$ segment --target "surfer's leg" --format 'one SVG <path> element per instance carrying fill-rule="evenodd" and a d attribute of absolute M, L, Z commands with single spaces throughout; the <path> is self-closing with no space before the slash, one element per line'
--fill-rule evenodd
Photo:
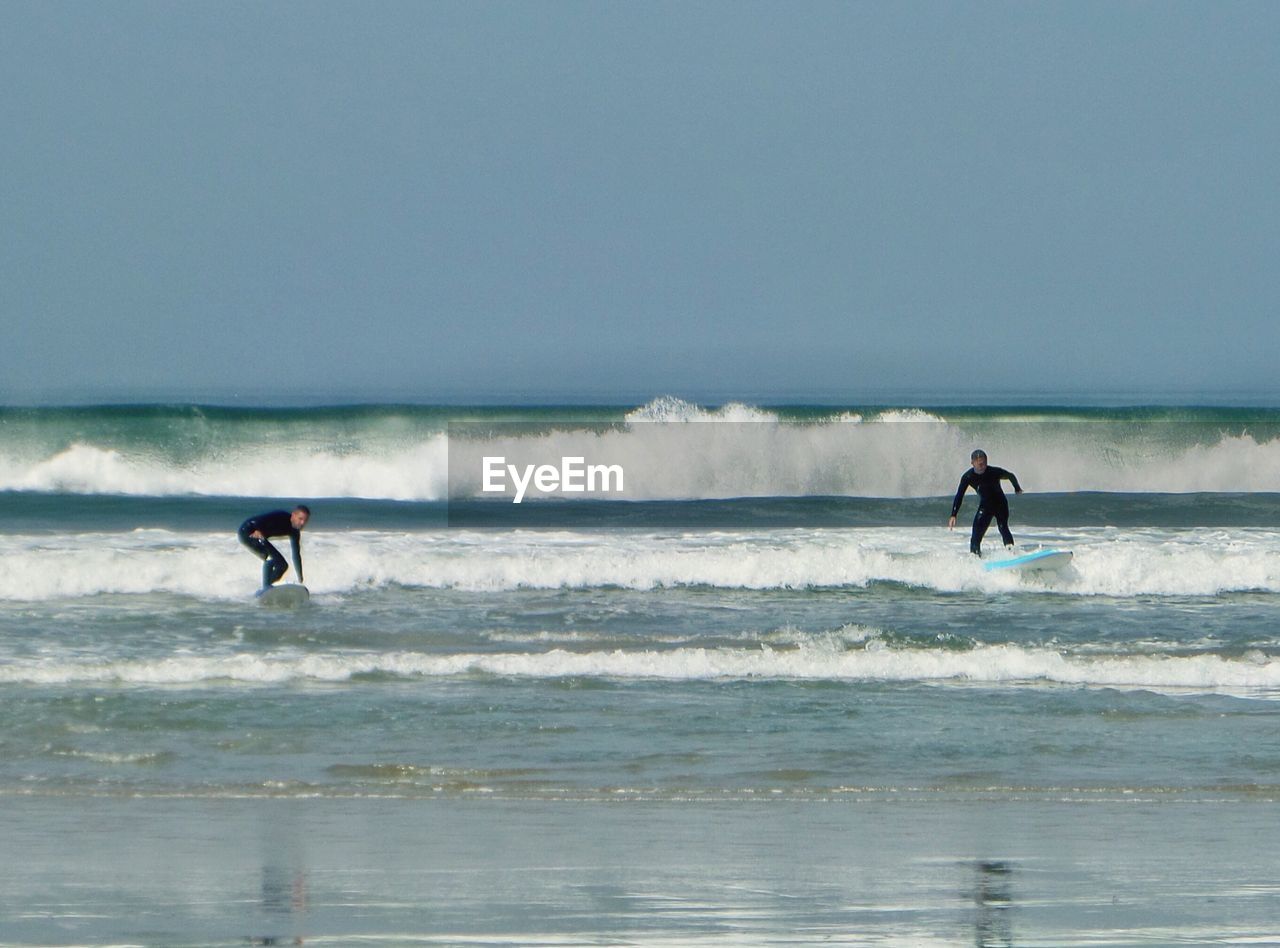
<path fill-rule="evenodd" d="M 253 537 L 243 532 L 238 535 L 241 542 L 263 561 L 262 572 L 262 584 L 264 589 L 275 583 L 284 573 L 289 566 L 282 554 L 266 539 Z"/>
<path fill-rule="evenodd" d="M 970 546 L 970 552 L 981 557 L 981 542 L 991 522 L 992 514 L 983 508 L 979 508 L 974 518 Z"/>
<path fill-rule="evenodd" d="M 995 514 L 998 529 L 1000 533 L 1003 543 L 1007 547 L 1014 545 L 1014 540 L 1008 525 L 1008 512 L 1007 510 L 1002 513 Z"/>
<path fill-rule="evenodd" d="M 267 553 L 263 565 L 263 572 L 264 588 L 272 585 L 278 581 L 288 569 L 287 562 L 281 553 L 270 542 L 263 540 Z"/>

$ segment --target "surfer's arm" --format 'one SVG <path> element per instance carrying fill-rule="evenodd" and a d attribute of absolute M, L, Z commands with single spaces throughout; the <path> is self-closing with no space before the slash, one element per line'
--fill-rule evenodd
<path fill-rule="evenodd" d="M 299 583 L 304 583 L 300 545 L 300 535 L 296 532 L 291 532 L 290 537 L 292 558 L 295 571 Z"/>
<path fill-rule="evenodd" d="M 963 501 L 964 495 L 969 485 L 968 472 L 962 477 L 953 501 L 951 512 L 951 518 L 953 519 L 957 516 Z"/>
<path fill-rule="evenodd" d="M 1012 484 L 1016 493 L 1022 493 L 1023 491 L 1016 477 L 1012 472 L 1002 469 L 1000 471 L 1000 478 L 1009 480 Z"/>

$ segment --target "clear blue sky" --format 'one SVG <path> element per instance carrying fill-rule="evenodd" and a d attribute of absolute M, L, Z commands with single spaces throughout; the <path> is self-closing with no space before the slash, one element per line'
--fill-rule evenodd
<path fill-rule="evenodd" d="M 1280 5 L 1272 3 L 340 3 L 5 2 L 0 7 L 0 319 L 0 402 L 80 397 L 335 398 L 649 397 L 856 397 L 901 390 L 983 394 L 1004 391 L 1275 392 L 1279 332 Z"/>

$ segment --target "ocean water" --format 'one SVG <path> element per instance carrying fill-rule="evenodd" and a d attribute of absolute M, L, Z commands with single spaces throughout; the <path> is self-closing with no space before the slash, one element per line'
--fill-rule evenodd
<path fill-rule="evenodd" d="M 1280 819 L 1280 410 L 696 406 L 667 397 L 639 407 L 478 409 L 400 406 L 251 410 L 180 406 L 0 409 L 0 842 L 0 944 L 237 944 L 272 941 L 482 944 L 1198 944 L 1280 941 Z M 968 497 L 956 532 L 945 529 L 954 487 L 975 445 L 1018 476 L 1028 493 L 1010 500 L 1019 544 L 1073 549 L 1073 566 L 1059 574 L 1024 577 L 985 572 L 967 550 Z M 474 474 L 479 456 L 539 452 L 607 457 L 627 468 L 627 496 L 486 498 Z M 303 542 L 310 606 L 272 611 L 253 602 L 259 566 L 234 536 L 244 517 L 301 500 L 314 508 Z"/>

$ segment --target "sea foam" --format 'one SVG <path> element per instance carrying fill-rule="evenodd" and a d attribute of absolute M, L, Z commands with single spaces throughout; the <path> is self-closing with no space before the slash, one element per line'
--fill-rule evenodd
<path fill-rule="evenodd" d="M 984 644 L 967 650 L 939 648 L 893 648 L 875 638 L 860 646 L 836 649 L 822 644 L 789 648 L 691 648 L 579 651 L 558 648 L 534 652 L 432 654 L 413 652 L 297 653 L 192 655 L 100 662 L 55 659 L 21 660 L 0 667 L 0 683 L 189 686 L 215 682 L 273 685 L 302 682 L 346 682 L 358 677 L 449 678 L 480 675 L 513 678 L 653 679 L 674 681 L 769 680 L 844 682 L 922 682 L 982 685 L 1041 684 L 1271 696 L 1280 689 L 1280 660 L 1259 653 L 1242 656 L 1155 654 L 1077 655 L 1048 648 Z"/>
<path fill-rule="evenodd" d="M 304 540 L 306 578 L 313 593 L 344 596 L 394 587 L 480 591 L 553 589 L 709 587 L 731 589 L 865 588 L 883 582 L 941 592 L 1035 592 L 1077 596 L 1211 596 L 1234 591 L 1280 592 L 1280 530 L 1116 530 L 1080 528 L 1054 533 L 1053 543 L 1074 549 L 1074 562 L 1061 573 L 1023 576 L 983 571 L 981 562 L 966 554 L 964 536 L 938 528 L 860 528 L 675 534 L 449 530 L 408 533 L 381 531 L 318 532 Z M 0 575 L 0 600 L 38 600 L 110 594 L 168 593 L 211 599 L 242 599 L 257 585 L 259 565 L 230 535 L 141 530 L 124 533 L 79 534 L 71 545 L 58 536 L 0 536 L 5 569 Z"/>

